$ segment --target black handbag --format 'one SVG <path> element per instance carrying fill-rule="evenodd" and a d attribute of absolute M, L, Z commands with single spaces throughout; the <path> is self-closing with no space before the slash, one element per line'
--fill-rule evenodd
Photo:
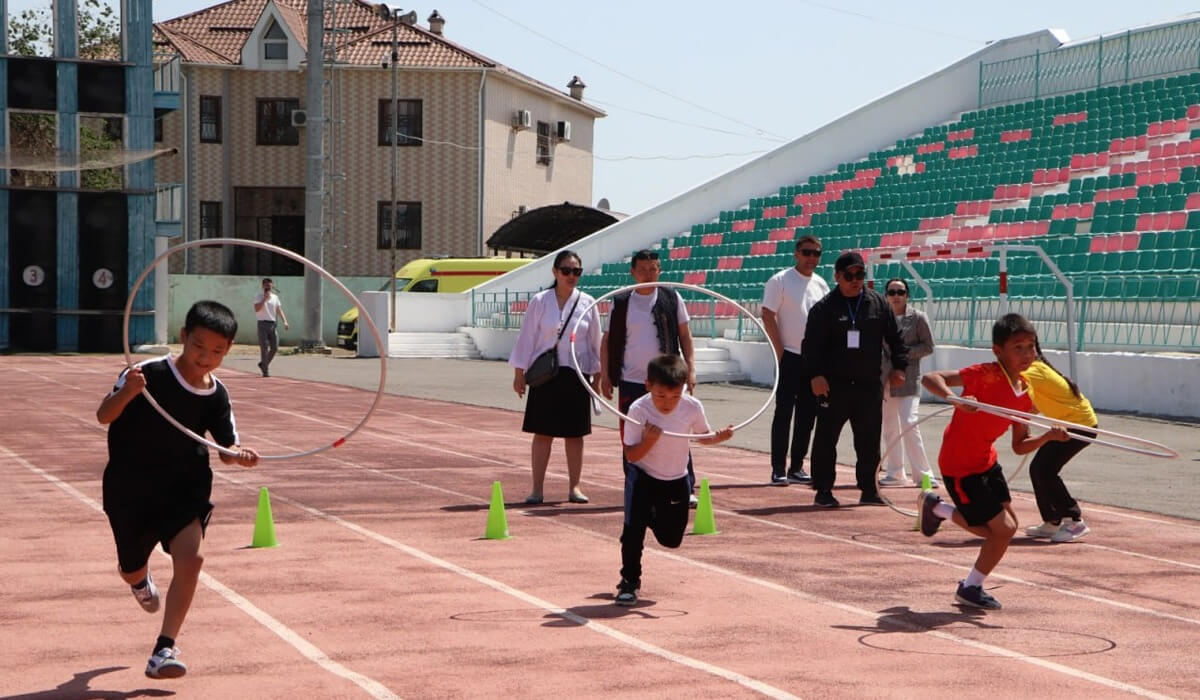
<path fill-rule="evenodd" d="M 579 296 L 577 296 L 575 302 L 560 329 L 553 347 L 537 356 L 524 373 L 526 386 L 533 388 L 539 387 L 551 381 L 557 373 L 559 366 L 557 350 L 566 326 L 570 321 L 579 302 Z"/>

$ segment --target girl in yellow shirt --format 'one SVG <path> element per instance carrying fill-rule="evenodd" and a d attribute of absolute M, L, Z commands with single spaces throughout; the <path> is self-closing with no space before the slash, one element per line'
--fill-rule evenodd
<path fill-rule="evenodd" d="M 1056 543 L 1073 541 L 1086 535 L 1090 530 L 1082 518 L 1080 507 L 1068 490 L 1059 474 L 1064 466 L 1089 443 L 1074 437 L 1064 442 L 1050 441 L 1038 449 L 1030 465 L 1030 476 L 1039 510 L 1044 522 L 1040 525 L 1026 528 L 1026 535 L 1036 538 L 1047 538 Z M 1098 422 L 1092 406 L 1073 381 L 1061 373 L 1048 362 L 1038 345 L 1037 350 L 1038 358 L 1022 375 L 1029 387 L 1030 396 L 1037 411 L 1048 417 L 1096 428 Z M 1095 437 L 1096 433 L 1072 429 L 1069 434 Z"/>

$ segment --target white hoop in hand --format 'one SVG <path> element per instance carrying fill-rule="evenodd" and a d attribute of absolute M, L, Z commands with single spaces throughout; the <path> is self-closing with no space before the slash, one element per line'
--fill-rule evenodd
<path fill-rule="evenodd" d="M 571 330 L 569 344 L 573 365 L 580 380 L 591 395 L 601 405 L 620 418 L 637 425 L 642 425 L 641 421 L 633 419 L 605 400 L 589 383 L 580 369 L 576 351 L 576 331 L 587 312 L 599 305 L 601 301 L 618 294 L 650 287 L 659 287 L 697 291 L 733 305 L 746 315 L 750 317 L 763 333 L 764 337 L 768 337 L 764 326 L 758 317 L 737 302 L 721 294 L 696 285 L 662 281 L 633 284 L 610 291 L 596 298 L 592 304 L 585 308 Z M 772 388 L 762 406 L 746 420 L 732 427 L 735 432 L 758 418 L 770 404 L 777 391 L 780 373 L 778 360 L 772 347 L 771 353 L 774 369 L 774 378 Z M 699 434 L 679 433 L 663 430 L 665 435 L 690 439 L 701 439 L 715 436 L 715 432 Z"/>
<path fill-rule="evenodd" d="M 376 341 L 377 347 L 383 347 L 382 337 L 367 310 L 352 292 L 329 272 L 310 260 L 292 251 L 270 244 L 252 240 L 228 238 L 207 238 L 179 244 L 168 249 L 152 260 L 143 270 L 131 288 L 125 308 L 122 327 L 124 352 L 127 368 L 133 368 L 133 362 L 129 341 L 129 327 L 133 303 L 138 291 L 151 271 L 162 261 L 174 253 L 201 246 L 228 245 L 240 245 L 270 251 L 301 263 L 316 272 L 342 292 L 359 309 L 359 321 L 364 323 Z M 260 455 L 259 460 L 282 460 L 312 455 L 342 445 L 360 430 L 372 416 L 382 398 L 386 384 L 386 358 L 381 355 L 379 386 L 374 399 L 366 414 L 350 431 L 328 444 L 309 450 L 278 455 Z M 141 393 L 153 408 L 170 424 L 193 439 L 227 456 L 236 457 L 239 452 L 217 444 L 194 432 L 181 424 L 161 407 L 144 387 Z"/>
<path fill-rule="evenodd" d="M 1061 428 L 1068 430 L 1072 439 L 1105 446 L 1128 452 L 1157 458 L 1174 459 L 1180 456 L 1178 452 L 1167 446 L 1154 441 L 1047 417 L 985 403 L 955 395 L 945 397 L 950 403 L 962 406 L 967 406 L 1030 426 L 1046 429 Z M 1122 444 L 1093 437 L 1080 432 L 1107 436 L 1134 444 Z"/>

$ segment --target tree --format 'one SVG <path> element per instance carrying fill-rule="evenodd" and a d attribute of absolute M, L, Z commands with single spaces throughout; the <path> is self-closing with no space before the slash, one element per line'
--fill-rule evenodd
<path fill-rule="evenodd" d="M 116 60 L 121 58 L 121 37 L 119 20 L 113 7 L 98 0 L 81 0 L 77 15 L 78 57 L 91 60 Z M 53 115 L 10 111 L 10 151 L 41 161 L 53 161 L 56 150 L 56 120 Z M 9 53 L 21 56 L 52 56 L 53 21 L 49 7 L 26 9 L 8 21 Z M 96 129 L 81 122 L 79 144 L 81 156 L 98 152 L 121 148 L 120 129 Z M 81 171 L 80 187 L 88 189 L 111 189 L 121 187 L 122 178 L 119 168 Z M 57 181 L 53 172 L 13 170 L 12 185 L 36 187 L 53 187 Z"/>

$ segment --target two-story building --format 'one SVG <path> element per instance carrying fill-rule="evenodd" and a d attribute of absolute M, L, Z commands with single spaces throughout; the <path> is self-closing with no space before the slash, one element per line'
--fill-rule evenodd
<path fill-rule="evenodd" d="M 373 4 L 354 0 L 325 0 L 325 114 L 306 113 L 306 0 L 233 0 L 155 25 L 155 52 L 182 56 L 182 110 L 162 116 L 157 135 L 165 146 L 178 146 L 181 155 L 159 161 L 157 181 L 184 184 L 183 231 L 188 240 L 225 236 L 261 240 L 304 253 L 306 153 L 304 120 L 325 119 L 326 147 L 325 266 L 335 275 L 389 275 L 392 244 L 391 156 L 396 152 L 397 180 L 397 262 L 433 255 L 471 256 L 485 254 L 484 240 L 519 210 L 564 202 L 592 202 L 594 124 L 605 112 L 583 101 L 583 81 L 562 75 L 567 91 L 557 89 L 448 40 L 444 20 L 435 9 L 423 26 L 380 15 Z M 172 261 L 173 270 L 200 273 L 284 275 L 302 273 L 292 260 L 244 247 L 194 249 L 186 260 Z M 392 148 L 393 21 L 396 34 L 396 149 Z"/>

